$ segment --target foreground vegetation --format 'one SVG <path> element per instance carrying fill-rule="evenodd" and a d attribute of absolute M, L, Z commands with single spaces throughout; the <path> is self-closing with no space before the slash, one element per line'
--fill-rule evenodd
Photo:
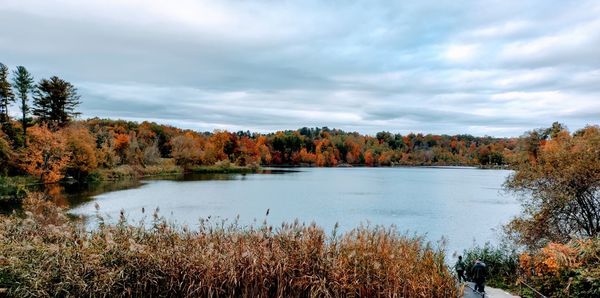
<path fill-rule="evenodd" d="M 574 240 L 564 244 L 558 243 L 550 243 L 541 249 L 518 251 L 512 246 L 501 245 L 495 246 L 487 244 L 482 247 L 478 246 L 464 252 L 464 259 L 467 264 L 473 264 L 476 259 L 482 260 L 488 266 L 490 278 L 487 282 L 488 286 L 503 288 L 523 297 L 536 297 L 535 293 L 523 283 L 528 285 L 540 293 L 550 297 L 600 297 L 600 237 L 586 239 Z"/>
<path fill-rule="evenodd" d="M 20 202 L 24 198 L 25 198 L 28 192 L 26 185 L 29 184 L 27 180 L 20 177 L 6 177 L 0 176 L 0 205 L 4 204 L 8 204 Z"/>
<path fill-rule="evenodd" d="M 467 264 L 472 265 L 478 259 L 484 262 L 488 268 L 489 278 L 487 281 L 487 285 L 493 287 L 515 290 L 519 267 L 519 255 L 512 245 L 501 245 L 495 246 L 488 243 L 482 246 L 475 246 L 463 252 L 463 261 Z M 471 276 L 471 269 L 469 265 L 465 273 L 467 276 Z"/>
<path fill-rule="evenodd" d="M 404 236 L 392 229 L 360 227 L 342 235 L 327 237 L 324 231 L 315 225 L 284 224 L 276 228 L 267 225 L 247 227 L 202 221 L 197 231 L 171 226 L 155 214 L 150 225 L 128 225 L 124 219 L 114 226 L 102 224 L 101 217 L 99 229 L 87 233 L 81 225 L 69 220 L 63 211 L 38 195 L 34 195 L 25 200 L 25 215 L 2 217 L 0 223 L 0 286 L 7 287 L 10 295 L 17 296 L 217 296 L 337 296 L 457 297 L 458 293 L 454 279 L 445 264 L 443 251 L 433 249 L 420 238 Z"/>
<path fill-rule="evenodd" d="M 540 129 L 529 132 L 525 137 L 528 154 L 513 164 L 515 171 L 508 179 L 505 184 L 506 189 L 521 195 L 522 213 L 505 226 L 506 236 L 505 245 L 498 247 L 487 246 L 474 248 L 465 252 L 466 261 L 471 263 L 478 258 L 487 263 L 491 272 L 490 285 L 508 288 L 527 297 L 533 295 L 529 288 L 520 285 L 524 282 L 543 294 L 554 297 L 600 297 L 600 129 L 595 125 L 571 133 L 560 125 L 549 129 Z"/>

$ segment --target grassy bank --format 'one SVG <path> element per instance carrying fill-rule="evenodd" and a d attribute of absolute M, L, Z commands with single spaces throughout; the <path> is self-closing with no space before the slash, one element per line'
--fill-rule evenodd
<path fill-rule="evenodd" d="M 189 173 L 202 174 L 243 174 L 256 173 L 260 171 L 260 168 L 243 167 L 237 166 L 228 167 L 210 166 L 199 166 L 201 167 L 196 167 L 189 169 Z"/>
<path fill-rule="evenodd" d="M 141 165 L 136 166 L 128 165 L 122 165 L 112 168 L 99 169 L 91 178 L 94 179 L 108 181 L 126 179 L 137 179 L 150 176 L 181 174 L 184 173 L 183 168 L 175 164 L 173 159 L 163 158 L 157 164 L 143 166 Z"/>
<path fill-rule="evenodd" d="M 259 227 L 241 227 L 235 224 L 227 225 L 204 221 L 195 232 L 168 225 L 155 214 L 152 228 L 129 225 L 124 220 L 115 226 L 103 225 L 90 233 L 67 218 L 62 210 L 34 195 L 25 200 L 25 217 L 10 216 L 1 218 L 0 225 L 0 287 L 6 287 L 11 296 L 157 296 L 163 295 L 178 296 L 365 296 L 454 297 L 458 295 L 454 280 L 444 263 L 444 252 L 433 249 L 420 238 L 404 236 L 392 229 L 360 227 L 342 235 L 327 237 L 322 229 L 314 225 L 284 224 L 276 228 L 264 225 Z"/>
<path fill-rule="evenodd" d="M 162 159 L 161 162 L 155 165 L 145 166 L 137 166 L 123 165 L 110 169 L 103 169 L 98 171 L 99 174 L 98 179 L 107 181 L 125 179 L 137 179 L 146 177 L 179 174 L 189 173 L 202 174 L 218 174 L 237 173 L 241 174 L 256 173 L 262 170 L 257 166 L 241 166 L 235 165 L 229 162 L 217 162 L 216 164 L 209 166 L 199 166 L 184 168 L 176 164 L 173 159 Z"/>

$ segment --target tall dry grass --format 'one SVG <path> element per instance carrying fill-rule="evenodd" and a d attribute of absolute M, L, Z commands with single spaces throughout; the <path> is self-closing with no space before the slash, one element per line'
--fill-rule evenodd
<path fill-rule="evenodd" d="M 458 293 L 455 282 L 445 264 L 443 251 L 432 249 L 422 238 L 404 236 L 394 229 L 359 227 L 342 235 L 327 236 L 317 225 L 284 224 L 277 228 L 264 225 L 257 227 L 241 227 L 235 223 L 228 224 L 203 221 L 194 231 L 169 225 L 155 214 L 151 224 L 129 225 L 124 219 L 115 225 L 104 225 L 101 218 L 99 227 L 91 232 L 69 219 L 61 209 L 35 195 L 25 200 L 25 216 L 2 217 L 0 224 L 0 281 L 12 296 L 204 296 L 209 297 L 228 296 L 279 297 L 297 296 L 306 297 L 457 297 Z"/>

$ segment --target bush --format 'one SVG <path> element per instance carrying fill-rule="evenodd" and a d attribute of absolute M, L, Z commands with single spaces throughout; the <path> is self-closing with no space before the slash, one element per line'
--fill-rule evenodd
<path fill-rule="evenodd" d="M 27 190 L 24 184 L 17 181 L 17 179 L 8 177 L 0 176 L 0 204 L 8 204 L 19 203 L 27 194 Z"/>
<path fill-rule="evenodd" d="M 69 220 L 62 210 L 35 195 L 25 200 L 25 218 L 14 215 L 0 219 L 0 287 L 8 287 L 9 295 L 20 296 L 245 296 L 277 297 L 290 296 L 390 296 L 413 297 L 458 297 L 455 281 L 445 265 L 443 251 L 433 249 L 420 238 L 403 236 L 394 229 L 360 227 L 340 236 L 326 237 L 324 231 L 315 225 L 285 224 L 275 229 L 265 224 L 258 227 L 240 227 L 235 222 L 229 225 L 202 220 L 197 231 L 190 231 L 185 227 L 176 227 L 168 224 L 155 213 L 152 225 L 129 226 L 123 216 L 117 225 L 104 225 L 100 216 L 99 228 L 87 233 L 82 226 Z"/>
<path fill-rule="evenodd" d="M 600 238 L 592 238 L 594 239 L 572 241 L 566 244 L 550 243 L 545 247 L 533 253 L 525 253 L 520 256 L 520 269 L 523 274 L 525 281 L 541 291 L 543 293 L 558 297 L 600 297 Z"/>
<path fill-rule="evenodd" d="M 519 257 L 516 251 L 506 245 L 494 246 L 487 242 L 483 247 L 477 246 L 464 251 L 463 259 L 467 267 L 467 276 L 470 276 L 470 270 L 474 263 L 478 259 L 484 262 L 488 269 L 488 275 L 487 284 L 494 287 L 507 288 L 511 288 L 515 286 L 517 279 L 517 271 L 519 264 Z"/>

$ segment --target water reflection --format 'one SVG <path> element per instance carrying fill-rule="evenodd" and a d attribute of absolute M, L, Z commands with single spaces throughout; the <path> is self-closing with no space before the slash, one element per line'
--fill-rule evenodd
<path fill-rule="evenodd" d="M 92 201 L 94 196 L 104 193 L 130 189 L 136 188 L 142 185 L 142 181 L 131 179 L 125 179 L 127 180 L 109 181 L 85 184 L 73 183 L 75 184 L 54 184 L 45 186 L 43 192 L 52 198 L 53 202 L 59 206 L 67 208 L 71 208 L 84 203 Z"/>
<path fill-rule="evenodd" d="M 147 181 L 170 181 L 185 182 L 208 181 L 246 180 L 248 175 L 256 175 L 254 174 L 214 173 L 203 173 L 199 174 L 191 173 L 179 174 L 154 176 L 139 180 L 135 179 L 129 179 L 110 181 L 103 181 L 85 184 L 76 183 L 70 184 L 51 184 L 43 186 L 32 186 L 31 190 L 43 192 L 51 198 L 56 205 L 66 208 L 73 208 L 93 200 L 95 196 L 109 192 L 132 189 L 140 187 Z M 299 170 L 289 169 L 275 169 L 267 168 L 260 171 L 256 174 L 285 174 L 300 172 Z"/>

